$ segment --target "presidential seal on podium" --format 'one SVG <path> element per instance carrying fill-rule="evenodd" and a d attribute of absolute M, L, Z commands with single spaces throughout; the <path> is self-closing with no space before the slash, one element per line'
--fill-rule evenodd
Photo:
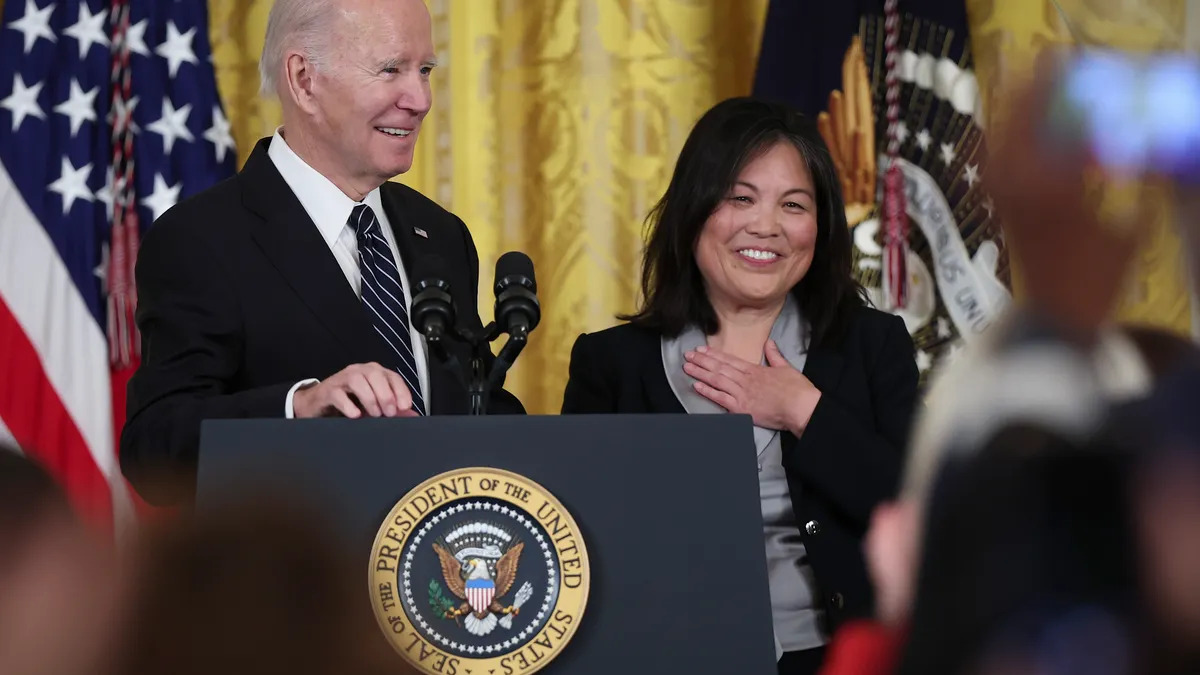
<path fill-rule="evenodd" d="M 371 554 L 369 580 L 372 603 L 377 621 L 394 648 L 421 671 L 439 675 L 535 672 L 554 659 L 574 635 L 586 606 L 590 584 L 590 570 L 586 548 L 575 521 L 557 499 L 540 485 L 512 472 L 490 468 L 466 468 L 434 476 L 412 490 L 393 507 L 377 533 Z"/>

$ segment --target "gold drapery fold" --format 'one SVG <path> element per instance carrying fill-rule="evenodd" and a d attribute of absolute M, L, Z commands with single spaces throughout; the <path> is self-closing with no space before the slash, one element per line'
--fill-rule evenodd
<path fill-rule="evenodd" d="M 1048 48 L 1082 44 L 1142 52 L 1154 50 L 1180 50 L 1186 47 L 1183 32 L 1187 17 L 1186 0 L 1138 0 L 1135 4 L 1118 0 L 966 0 L 977 71 L 990 123 L 1004 114 L 1004 102 L 1010 85 L 1030 75 L 1038 54 Z M 1161 208 L 1132 271 L 1117 313 L 1120 320 L 1163 327 L 1186 335 L 1191 332 L 1192 323 L 1187 264 L 1164 197 Z M 1020 261 L 1013 261 L 1018 270 Z"/>
<path fill-rule="evenodd" d="M 414 168 L 399 178 L 464 218 L 479 250 L 481 315 L 491 320 L 493 264 L 508 250 L 525 251 L 535 262 L 543 319 L 509 377 L 508 385 L 532 413 L 557 413 L 566 379 L 570 348 L 578 334 L 613 325 L 615 313 L 632 310 L 637 300 L 644 217 L 666 186 L 680 148 L 695 119 L 719 99 L 749 93 L 767 0 L 712 1 L 702 0 L 427 0 L 433 19 L 435 45 L 442 64 L 433 74 L 434 106 L 421 131 Z M 209 0 L 215 64 L 219 86 L 243 161 L 257 138 L 271 133 L 279 121 L 278 105 L 259 100 L 257 66 L 270 0 Z"/>

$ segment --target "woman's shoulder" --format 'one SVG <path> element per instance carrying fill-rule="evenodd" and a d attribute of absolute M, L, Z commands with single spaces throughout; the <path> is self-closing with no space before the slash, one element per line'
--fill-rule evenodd
<path fill-rule="evenodd" d="M 899 316 L 864 304 L 855 307 L 849 314 L 847 329 L 849 333 L 857 333 L 865 337 L 883 339 L 891 333 L 898 331 L 908 335 L 904 320 Z"/>
<path fill-rule="evenodd" d="M 658 346 L 661 337 L 657 332 L 633 323 L 625 322 L 603 329 L 580 334 L 575 341 L 575 350 L 581 350 L 607 352 L 614 350 L 627 350 L 631 347 L 651 345 Z"/>

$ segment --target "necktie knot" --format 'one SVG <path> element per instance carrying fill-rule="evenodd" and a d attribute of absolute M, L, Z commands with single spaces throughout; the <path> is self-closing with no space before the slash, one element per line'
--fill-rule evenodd
<path fill-rule="evenodd" d="M 348 224 L 359 236 L 370 234 L 372 229 L 377 222 L 374 212 L 368 204 L 359 204 L 354 207 L 348 220 Z"/>

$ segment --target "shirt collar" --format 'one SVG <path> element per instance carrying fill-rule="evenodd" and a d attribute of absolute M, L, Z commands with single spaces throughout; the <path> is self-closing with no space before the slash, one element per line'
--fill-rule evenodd
<path fill-rule="evenodd" d="M 353 209 L 363 203 L 369 205 L 382 223 L 383 219 L 382 205 L 379 188 L 372 190 L 362 202 L 356 202 L 351 199 L 327 178 L 309 165 L 293 151 L 283 138 L 280 127 L 276 129 L 268 149 L 268 155 L 318 229 L 326 243 L 332 247 L 346 226 Z"/>

